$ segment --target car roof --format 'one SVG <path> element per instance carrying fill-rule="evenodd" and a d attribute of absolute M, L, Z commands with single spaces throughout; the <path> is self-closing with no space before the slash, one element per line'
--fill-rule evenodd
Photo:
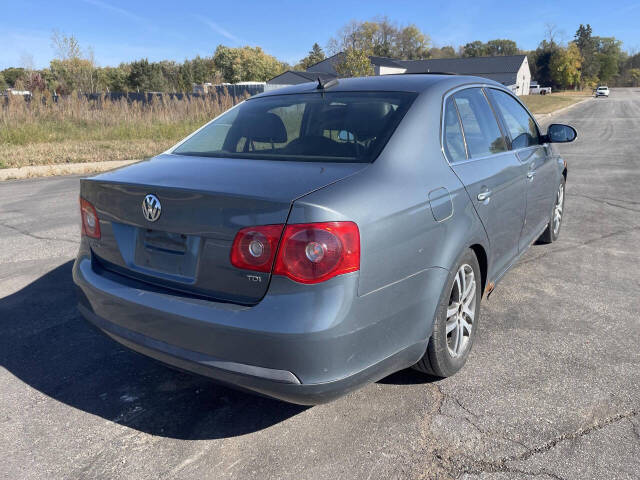
<path fill-rule="evenodd" d="M 424 92 L 435 85 L 453 88 L 457 86 L 472 83 L 490 84 L 504 88 L 502 84 L 486 78 L 461 75 L 437 74 L 393 74 L 376 76 L 338 79 L 336 84 L 330 86 L 324 91 L 328 92 L 369 91 Z M 319 91 L 317 82 L 307 82 L 301 84 L 284 87 L 262 93 L 251 98 L 255 98 L 267 96 L 314 92 Z"/>

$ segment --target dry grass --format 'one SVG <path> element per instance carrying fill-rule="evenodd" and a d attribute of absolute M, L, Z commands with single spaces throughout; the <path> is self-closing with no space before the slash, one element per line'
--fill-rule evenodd
<path fill-rule="evenodd" d="M 16 179 L 23 179 L 37 177 L 42 177 L 60 175 L 84 175 L 106 171 L 130 165 L 137 161 L 127 160 L 123 161 L 87 162 L 26 166 L 15 168 L 8 168 L 0 169 L 0 181 Z"/>
<path fill-rule="evenodd" d="M 527 106 L 532 113 L 537 114 L 543 114 L 550 113 L 561 108 L 563 108 L 578 102 L 592 95 L 581 92 L 574 94 L 574 92 L 561 92 L 545 95 L 531 95 L 521 96 L 520 98 Z"/>
<path fill-rule="evenodd" d="M 175 144 L 181 137 L 161 141 L 150 139 L 118 140 L 88 140 L 84 141 L 72 140 L 53 142 L 46 142 L 30 143 L 23 145 L 0 144 L 0 161 L 3 168 L 20 167 L 30 165 L 42 165 L 85 162 L 97 162 L 118 160 L 142 159 L 158 154 Z"/>
<path fill-rule="evenodd" d="M 586 97 L 593 96 L 593 90 L 588 89 L 590 90 L 565 90 L 553 92 L 552 96 L 553 96 Z"/>
<path fill-rule="evenodd" d="M 157 155 L 197 128 L 233 105 L 233 98 L 228 96 L 195 98 L 182 100 L 172 99 L 157 100 L 148 104 L 134 102 L 129 104 L 126 100 L 94 102 L 73 96 L 54 102 L 49 98 L 33 98 L 31 102 L 26 102 L 20 97 L 10 97 L 7 105 L 0 104 L 0 168 L 34 165 L 136 159 Z"/>

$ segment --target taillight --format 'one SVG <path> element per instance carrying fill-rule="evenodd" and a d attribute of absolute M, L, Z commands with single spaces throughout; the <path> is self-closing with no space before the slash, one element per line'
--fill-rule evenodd
<path fill-rule="evenodd" d="M 244 228 L 239 231 L 236 236 L 233 243 L 231 253 L 231 263 L 238 268 L 264 272 L 270 272 L 274 262 L 278 244 L 284 225 L 265 225 L 260 226 Z"/>
<path fill-rule="evenodd" d="M 91 203 L 80 197 L 80 205 L 82 224 L 82 234 L 92 238 L 99 239 L 101 235 L 99 219 L 95 209 Z"/>
<path fill-rule="evenodd" d="M 352 222 L 325 222 L 321 223 L 297 224 L 287 225 L 284 232 L 273 273 L 286 276 L 298 282 L 310 284 L 322 282 L 339 275 L 359 270 L 360 266 L 360 242 L 358 226 Z"/>
<path fill-rule="evenodd" d="M 324 222 L 320 223 L 281 225 L 270 225 L 244 228 L 238 232 L 234 240 L 231 253 L 231 263 L 238 268 L 264 272 L 270 272 L 273 266 L 273 274 L 284 275 L 297 282 L 309 284 L 322 282 L 338 275 L 360 270 L 360 241 L 358 226 L 352 222 Z M 282 238 L 278 247 L 281 234 Z"/>

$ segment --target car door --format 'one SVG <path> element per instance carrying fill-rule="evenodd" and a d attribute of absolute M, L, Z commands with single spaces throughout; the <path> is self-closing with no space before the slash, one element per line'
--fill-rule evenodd
<path fill-rule="evenodd" d="M 541 137 L 536 122 L 519 101 L 505 91 L 488 88 L 487 93 L 510 139 L 511 147 L 520 161 L 526 168 L 526 203 L 525 218 L 519 242 L 520 251 L 526 249 L 542 232 L 549 221 L 552 205 L 557 187 L 557 179 L 558 173 L 556 164 L 551 157 L 551 149 L 541 143 Z"/>
<path fill-rule="evenodd" d="M 489 279 L 496 279 L 506 270 L 518 253 L 518 241 L 523 225 L 525 210 L 525 174 L 523 166 L 514 153 L 508 150 L 507 143 L 485 94 L 481 88 L 472 87 L 455 92 L 446 99 L 445 106 L 443 137 L 443 146 L 452 168 L 464 185 L 485 228 L 490 242 L 490 262 Z M 462 141 L 458 140 L 458 130 L 462 137 Z"/>

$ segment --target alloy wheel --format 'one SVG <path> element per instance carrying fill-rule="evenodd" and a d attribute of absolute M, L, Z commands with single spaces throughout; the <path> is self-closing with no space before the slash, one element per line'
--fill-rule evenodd
<path fill-rule="evenodd" d="M 476 292 L 476 284 L 474 272 L 471 266 L 467 264 L 463 264 L 458 270 L 454 281 L 447 310 L 446 331 L 448 352 L 453 357 L 457 357 L 464 354 L 469 347 L 471 334 L 473 328 L 474 322 L 476 304 L 475 300 Z"/>
<path fill-rule="evenodd" d="M 557 194 L 556 202 L 554 207 L 553 222 L 553 229 L 554 237 L 557 236 L 560 228 L 562 218 L 564 198 L 564 184 L 561 183 L 559 188 Z"/>

